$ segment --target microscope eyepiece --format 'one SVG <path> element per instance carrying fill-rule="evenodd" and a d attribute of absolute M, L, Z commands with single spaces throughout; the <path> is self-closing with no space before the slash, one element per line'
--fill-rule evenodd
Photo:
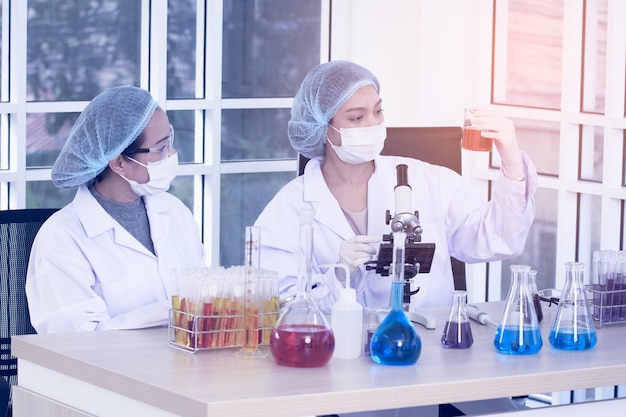
<path fill-rule="evenodd" d="M 396 166 L 397 176 L 397 183 L 396 187 L 405 186 L 411 188 L 409 184 L 408 183 L 408 166 L 405 164 L 400 164 Z"/>

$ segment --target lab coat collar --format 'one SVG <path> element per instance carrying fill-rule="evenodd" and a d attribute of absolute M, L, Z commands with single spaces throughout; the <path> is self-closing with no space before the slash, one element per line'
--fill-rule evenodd
<path fill-rule="evenodd" d="M 309 203 L 315 208 L 315 220 L 320 223 L 335 231 L 336 234 L 345 240 L 351 238 L 355 235 L 354 232 L 346 219 L 343 211 L 324 180 L 321 170 L 321 166 L 325 157 L 318 157 L 308 161 L 305 170 L 303 177 L 304 185 L 304 201 Z"/>
<path fill-rule="evenodd" d="M 114 230 L 114 239 L 117 244 L 154 256 L 150 251 L 146 248 L 123 227 L 114 219 L 109 215 L 93 196 L 86 185 L 81 185 L 78 189 L 73 202 L 73 206 L 84 228 L 86 234 L 90 239 L 95 237 L 112 229 Z M 158 241 L 158 237 L 166 233 L 169 226 L 169 219 L 166 221 L 159 219 L 159 221 L 153 221 L 154 216 L 158 215 L 168 209 L 169 205 L 161 199 L 152 197 L 144 199 L 150 223 L 151 233 L 154 242 Z"/>
<path fill-rule="evenodd" d="M 114 228 L 117 223 L 104 209 L 91 194 L 86 184 L 82 184 L 78 189 L 73 202 L 73 206 L 78 216 L 88 238 L 92 238 Z"/>

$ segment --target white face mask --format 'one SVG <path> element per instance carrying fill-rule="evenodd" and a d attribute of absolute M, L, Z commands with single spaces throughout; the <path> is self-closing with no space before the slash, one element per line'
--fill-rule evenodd
<path fill-rule="evenodd" d="M 135 193 L 140 196 L 151 196 L 159 194 L 168 190 L 170 186 L 171 181 L 176 177 L 178 165 L 178 154 L 174 152 L 174 154 L 158 162 L 149 162 L 145 165 L 128 156 L 127 158 L 136 163 L 145 167 L 148 171 L 149 181 L 145 183 L 140 184 L 121 175 L 119 175 L 128 182 Z"/>
<path fill-rule="evenodd" d="M 328 125 L 340 134 L 342 143 L 341 146 L 335 146 L 327 136 L 327 140 L 340 159 L 345 162 L 351 164 L 359 164 L 373 160 L 379 155 L 383 148 L 386 137 L 386 127 L 384 121 L 376 126 L 357 128 L 341 128 L 338 131 L 333 125 Z"/>

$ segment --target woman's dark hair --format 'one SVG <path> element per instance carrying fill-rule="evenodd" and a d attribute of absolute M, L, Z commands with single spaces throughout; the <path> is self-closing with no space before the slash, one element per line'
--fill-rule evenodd
<path fill-rule="evenodd" d="M 143 132 L 141 132 L 137 138 L 125 149 L 120 154 L 126 156 L 131 156 L 135 153 L 134 151 L 142 147 L 144 141 L 143 138 Z M 95 177 L 95 182 L 100 182 L 103 178 L 104 174 L 109 170 L 108 164 L 105 169 Z"/>

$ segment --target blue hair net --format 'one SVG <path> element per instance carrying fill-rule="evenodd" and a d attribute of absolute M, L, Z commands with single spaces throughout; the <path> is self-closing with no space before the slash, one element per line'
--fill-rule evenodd
<path fill-rule="evenodd" d="M 92 180 L 106 168 L 110 160 L 119 155 L 137 138 L 147 125 L 158 105 L 146 90 L 130 86 L 122 86 L 108 89 L 98 95 L 88 104 L 75 123 L 64 146 L 52 167 L 52 181 L 58 188 L 69 188 L 78 186 Z"/>
<path fill-rule="evenodd" d="M 327 125 L 338 111 L 352 96 L 360 88 L 367 85 L 372 85 L 380 92 L 379 83 L 375 75 L 365 68 L 352 62 L 344 61 L 332 61 L 318 66 L 311 70 L 304 79 L 294 99 L 291 111 L 291 118 L 288 124 L 288 134 L 292 147 L 300 153 L 309 158 L 325 155 L 324 141 Z"/>

